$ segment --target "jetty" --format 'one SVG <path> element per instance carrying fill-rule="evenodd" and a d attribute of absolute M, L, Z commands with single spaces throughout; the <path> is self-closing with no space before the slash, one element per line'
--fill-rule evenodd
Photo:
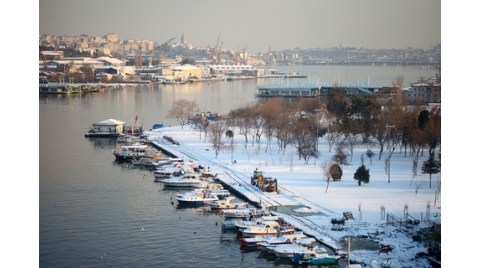
<path fill-rule="evenodd" d="M 201 155 L 197 154 L 178 144 L 175 144 L 160 136 L 156 137 L 149 136 L 151 145 L 165 154 L 169 156 L 184 159 L 186 158 L 203 163 L 203 165 L 208 166 L 217 173 L 216 180 L 226 188 L 237 196 L 245 200 L 250 204 L 260 209 L 268 210 L 273 214 L 284 218 L 286 222 L 291 224 L 309 236 L 313 237 L 320 242 L 334 251 L 342 251 L 342 243 L 330 235 L 325 226 L 303 217 L 292 215 L 295 213 L 288 213 L 288 209 L 278 209 L 282 207 L 316 207 L 326 219 L 342 217 L 334 212 L 324 208 L 320 207 L 313 203 L 296 195 L 292 192 L 285 188 L 279 187 L 279 191 L 273 193 L 267 192 L 263 192 L 257 187 L 249 183 L 251 178 L 227 166 L 220 164 Z"/>

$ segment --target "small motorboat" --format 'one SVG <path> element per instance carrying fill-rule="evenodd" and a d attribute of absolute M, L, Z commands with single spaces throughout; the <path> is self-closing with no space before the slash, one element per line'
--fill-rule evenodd
<path fill-rule="evenodd" d="M 232 196 L 228 196 L 223 199 L 221 199 L 206 203 L 213 209 L 223 209 L 242 208 L 247 208 L 248 204 L 249 203 L 241 202 L 233 202 L 237 199 L 236 198 Z"/>

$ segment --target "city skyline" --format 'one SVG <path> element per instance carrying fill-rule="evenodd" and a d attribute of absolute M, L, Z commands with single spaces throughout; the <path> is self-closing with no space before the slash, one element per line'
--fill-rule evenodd
<path fill-rule="evenodd" d="M 111 32 L 117 34 L 123 39 L 141 39 L 150 40 L 161 44 L 174 37 L 178 43 L 183 33 L 188 42 L 200 46 L 215 46 L 218 39 L 224 48 L 239 50 L 246 50 L 253 53 L 297 48 L 362 47 L 371 49 L 384 48 L 420 48 L 427 49 L 441 41 L 440 1 L 433 0 L 419 1 L 368 0 L 360 1 L 351 0 L 341 1 L 274 1 L 268 0 L 255 2 L 248 0 L 236 5 L 230 1 L 196 1 L 186 0 L 167 2 L 146 0 L 133 4 L 123 0 L 114 1 L 108 0 L 101 1 L 43 0 L 39 2 L 39 33 L 59 35 L 86 35 L 101 36 Z"/>

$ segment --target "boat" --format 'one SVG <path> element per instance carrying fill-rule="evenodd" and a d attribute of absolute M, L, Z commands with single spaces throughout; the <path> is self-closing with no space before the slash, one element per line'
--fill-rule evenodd
<path fill-rule="evenodd" d="M 152 158 L 139 158 L 137 159 L 132 159 L 131 161 L 134 166 L 138 166 L 146 168 L 151 168 L 156 169 L 159 165 L 159 163 Z"/>
<path fill-rule="evenodd" d="M 248 238 L 242 238 L 240 239 L 240 243 L 241 247 L 254 247 L 256 248 L 258 243 L 271 241 L 270 239 L 274 238 L 279 239 L 284 239 L 285 241 L 289 239 L 291 241 L 299 239 L 302 239 L 307 237 L 303 232 L 299 231 L 292 234 L 282 235 L 280 237 L 264 236 L 256 236 Z"/>
<path fill-rule="evenodd" d="M 268 246 L 272 246 L 284 244 L 298 244 L 305 247 L 312 246 L 312 244 L 317 241 L 315 239 L 310 237 L 296 238 L 290 238 L 285 236 L 287 235 L 283 235 L 278 237 L 276 236 L 272 236 L 268 237 L 263 241 L 257 243 L 257 248 L 261 250 L 267 250 Z"/>
<path fill-rule="evenodd" d="M 303 254 L 304 260 L 308 260 L 317 256 L 320 254 L 317 250 L 320 247 L 316 246 L 310 246 L 306 247 L 299 244 L 293 243 L 289 244 L 282 244 L 269 246 L 265 249 L 270 253 L 273 254 L 278 258 L 287 258 L 293 260 L 293 259 L 294 254 Z"/>
<path fill-rule="evenodd" d="M 292 257 L 292 262 L 295 264 L 301 264 L 306 263 L 316 265 L 332 265 L 337 264 L 338 260 L 342 256 L 330 255 L 329 255 L 326 249 L 322 247 L 318 247 L 320 248 L 317 248 L 315 254 L 305 256 L 305 254 L 299 253 L 294 253 Z"/>
<path fill-rule="evenodd" d="M 156 149 L 153 148 L 147 145 L 140 144 L 137 144 L 133 145 L 123 145 L 117 148 L 113 151 L 114 156 L 116 157 L 116 161 L 131 161 L 132 159 L 149 158 L 154 157 L 157 152 Z"/>
<path fill-rule="evenodd" d="M 249 217 L 249 219 L 241 220 L 236 221 L 235 225 L 237 228 L 237 229 L 241 231 L 242 230 L 252 226 L 256 226 L 266 221 L 275 221 L 279 222 L 279 219 L 281 219 L 277 216 L 265 215 L 258 217 L 256 217 L 252 215 L 252 216 Z"/>
<path fill-rule="evenodd" d="M 241 208 L 247 208 L 248 204 L 249 203 L 241 202 L 242 203 L 235 202 L 233 201 L 237 199 L 236 198 L 232 196 L 228 196 L 223 199 L 221 199 L 206 203 L 213 209 L 222 209 Z"/>
<path fill-rule="evenodd" d="M 252 215 L 257 214 L 256 209 L 254 208 L 237 208 L 235 209 L 225 209 L 221 212 L 225 218 L 248 218 Z"/>
<path fill-rule="evenodd" d="M 280 225 L 279 222 L 275 221 L 263 221 L 262 223 L 257 225 L 248 227 L 242 230 L 241 231 L 242 236 L 245 237 L 251 237 L 259 235 L 272 235 L 287 234 L 291 234 L 295 232 L 295 228 L 293 226 L 289 225 Z"/>
<path fill-rule="evenodd" d="M 201 183 L 202 181 L 199 174 L 193 173 L 187 173 L 177 178 L 171 178 L 165 179 L 161 181 L 166 187 L 194 187 Z"/>
<path fill-rule="evenodd" d="M 187 192 L 183 194 L 177 194 L 177 198 L 176 198 L 179 206 L 202 206 L 209 202 L 213 201 L 218 200 L 218 197 L 210 192 L 209 190 L 205 189 L 196 189 L 193 191 Z"/>
<path fill-rule="evenodd" d="M 168 179 L 182 176 L 184 173 L 180 168 L 176 167 L 168 167 L 166 168 L 158 169 L 153 171 L 154 177 L 154 181 L 157 182 L 161 182 L 164 180 Z"/>

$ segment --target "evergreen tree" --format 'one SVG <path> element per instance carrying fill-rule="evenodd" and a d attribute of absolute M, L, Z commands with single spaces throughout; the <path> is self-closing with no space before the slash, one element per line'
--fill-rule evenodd
<path fill-rule="evenodd" d="M 439 160 L 435 160 L 434 157 L 429 157 L 429 159 L 425 161 L 424 162 L 422 168 L 422 173 L 425 174 L 429 174 L 430 176 L 430 189 L 431 187 L 431 178 L 432 174 L 436 174 L 440 172 L 441 168 L 441 163 Z"/>
<path fill-rule="evenodd" d="M 369 183 L 370 174 L 369 173 L 369 169 L 366 169 L 365 165 L 361 165 L 356 171 L 354 175 L 354 179 L 358 181 L 358 185 L 361 186 L 361 183 Z"/>

